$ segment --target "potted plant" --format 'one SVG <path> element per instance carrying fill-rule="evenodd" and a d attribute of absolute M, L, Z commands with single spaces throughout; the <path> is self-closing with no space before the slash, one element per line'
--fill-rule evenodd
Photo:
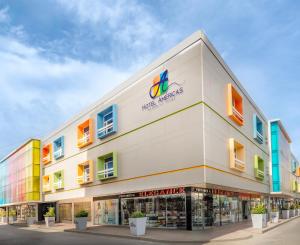
<path fill-rule="evenodd" d="M 289 212 L 289 216 L 290 218 L 295 216 L 295 213 L 294 206 L 295 205 L 291 204 L 289 210 L 290 208 Z"/>
<path fill-rule="evenodd" d="M 275 207 L 273 207 L 271 212 L 270 214 L 271 218 L 271 222 L 274 223 L 278 223 L 279 219 L 279 210 Z"/>
<path fill-rule="evenodd" d="M 296 216 L 298 216 L 299 215 L 298 210 L 298 206 L 297 202 L 294 206 L 295 217 Z"/>
<path fill-rule="evenodd" d="M 35 207 L 31 207 L 29 206 L 26 211 L 26 217 L 27 225 L 30 226 L 28 225 L 33 225 L 36 220 L 36 212 L 34 208 Z"/>
<path fill-rule="evenodd" d="M 282 219 L 289 219 L 289 210 L 287 205 L 284 205 L 281 210 L 282 212 Z"/>
<path fill-rule="evenodd" d="M 15 220 L 16 222 L 16 210 L 14 209 L 10 209 L 9 212 L 9 223 L 14 223 Z"/>
<path fill-rule="evenodd" d="M 48 212 L 44 215 L 45 219 L 46 226 L 49 227 L 54 226 L 55 222 L 55 212 L 54 207 L 48 207 Z"/>
<path fill-rule="evenodd" d="M 5 215 L 5 211 L 1 209 L 0 210 L 0 221 L 1 223 L 5 223 L 5 217 L 6 219 Z"/>
<path fill-rule="evenodd" d="M 75 220 L 76 230 L 85 230 L 87 226 L 87 222 L 88 212 L 86 210 L 82 210 L 78 212 L 75 216 Z"/>
<path fill-rule="evenodd" d="M 267 214 L 266 216 L 267 211 L 263 204 L 259 204 L 258 206 L 254 207 L 251 211 L 251 215 L 253 228 L 256 228 L 261 229 L 267 226 Z"/>
<path fill-rule="evenodd" d="M 135 235 L 136 236 L 145 235 L 146 225 L 147 218 L 142 212 L 138 211 L 137 211 L 133 213 L 129 219 L 129 223 L 131 234 Z"/>

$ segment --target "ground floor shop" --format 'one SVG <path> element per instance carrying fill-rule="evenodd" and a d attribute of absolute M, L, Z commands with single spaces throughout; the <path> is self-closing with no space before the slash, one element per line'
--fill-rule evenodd
<path fill-rule="evenodd" d="M 24 203 L 26 204 L 12 205 L 8 206 L 0 207 L 0 213 L 2 222 L 8 223 L 12 224 L 12 223 L 25 221 L 29 218 L 33 220 L 33 221 L 38 220 L 37 212 L 38 210 L 38 204 L 36 203 Z"/>
<path fill-rule="evenodd" d="M 93 210 L 94 224 L 124 225 L 128 225 L 131 214 L 135 211 L 142 211 L 147 217 L 147 227 L 186 229 L 190 230 L 203 229 L 215 226 L 220 226 L 232 223 L 241 222 L 250 218 L 250 209 L 262 202 L 268 205 L 269 198 L 263 195 L 251 193 L 243 193 L 220 190 L 221 189 L 210 189 L 191 187 L 180 187 L 176 188 L 172 188 L 146 191 L 134 193 L 127 193 L 119 195 L 93 198 Z"/>

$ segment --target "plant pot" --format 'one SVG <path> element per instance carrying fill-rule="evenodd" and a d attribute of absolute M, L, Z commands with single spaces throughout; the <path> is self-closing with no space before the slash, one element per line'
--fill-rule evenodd
<path fill-rule="evenodd" d="M 282 219 L 289 219 L 289 210 L 282 210 Z"/>
<path fill-rule="evenodd" d="M 51 227 L 55 225 L 55 217 L 45 217 L 46 228 L 47 227 Z"/>
<path fill-rule="evenodd" d="M 300 214 L 300 209 L 296 209 L 298 210 L 298 217 Z"/>
<path fill-rule="evenodd" d="M 271 223 L 278 223 L 279 219 L 279 212 L 278 211 L 276 212 L 272 212 L 270 213 L 271 219 Z"/>
<path fill-rule="evenodd" d="M 294 212 L 295 216 L 298 216 L 298 209 L 294 209 Z"/>
<path fill-rule="evenodd" d="M 11 224 L 15 222 L 17 220 L 15 216 L 9 216 L 9 223 Z"/>
<path fill-rule="evenodd" d="M 265 214 L 251 214 L 253 228 L 261 229 L 267 226 L 267 215 Z"/>
<path fill-rule="evenodd" d="M 36 219 L 35 217 L 27 217 L 26 222 L 27 220 L 27 225 L 33 225 L 35 223 Z"/>
<path fill-rule="evenodd" d="M 87 224 L 87 217 L 78 217 L 80 218 L 75 218 L 76 231 L 77 230 L 86 230 Z"/>
<path fill-rule="evenodd" d="M 289 211 L 289 216 L 290 218 L 295 216 L 295 211 L 296 210 L 292 209 L 290 210 Z"/>
<path fill-rule="evenodd" d="M 129 223 L 131 234 L 137 236 L 145 235 L 146 225 L 147 217 L 143 217 L 139 218 L 129 218 Z"/>

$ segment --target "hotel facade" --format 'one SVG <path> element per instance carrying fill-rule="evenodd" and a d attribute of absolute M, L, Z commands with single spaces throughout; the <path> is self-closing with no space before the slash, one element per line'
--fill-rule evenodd
<path fill-rule="evenodd" d="M 282 170 L 276 173 L 275 141 L 272 122 L 267 119 L 206 37 L 202 32 L 197 32 L 159 58 L 74 118 L 42 140 L 40 189 L 42 193 L 37 206 L 38 220 L 43 219 L 43 213 L 50 206 L 56 207 L 57 222 L 74 222 L 74 215 L 83 208 L 89 212 L 89 222 L 93 224 L 128 225 L 128 219 L 134 211 L 141 211 L 148 217 L 147 226 L 152 227 L 185 229 L 192 230 L 241 222 L 250 218 L 250 209 L 261 202 L 268 207 L 296 202 L 299 197 L 298 162 L 291 152 L 289 146 L 291 142 L 280 121 L 276 121 L 278 126 L 277 131 L 282 147 L 280 152 L 286 159 L 281 157 L 277 164 Z M 6 192 L 1 181 L 0 191 Z M 277 178 L 282 189 L 277 188 Z"/>

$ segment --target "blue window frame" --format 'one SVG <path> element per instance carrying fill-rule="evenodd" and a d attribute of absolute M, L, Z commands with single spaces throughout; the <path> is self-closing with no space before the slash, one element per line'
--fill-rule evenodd
<path fill-rule="evenodd" d="M 264 140 L 263 123 L 261 119 L 255 114 L 253 116 L 253 136 L 256 141 L 260 144 L 263 144 Z"/>
<path fill-rule="evenodd" d="M 297 165 L 297 161 L 294 159 L 292 159 L 291 168 L 292 173 L 296 173 Z"/>
<path fill-rule="evenodd" d="M 54 157 L 56 160 L 62 158 L 64 155 L 64 136 L 62 136 L 53 141 L 54 148 L 54 152 L 53 150 Z"/>
<path fill-rule="evenodd" d="M 97 134 L 98 138 L 102 139 L 112 134 L 117 132 L 117 106 L 115 105 L 113 105 L 98 113 L 97 118 Z"/>

